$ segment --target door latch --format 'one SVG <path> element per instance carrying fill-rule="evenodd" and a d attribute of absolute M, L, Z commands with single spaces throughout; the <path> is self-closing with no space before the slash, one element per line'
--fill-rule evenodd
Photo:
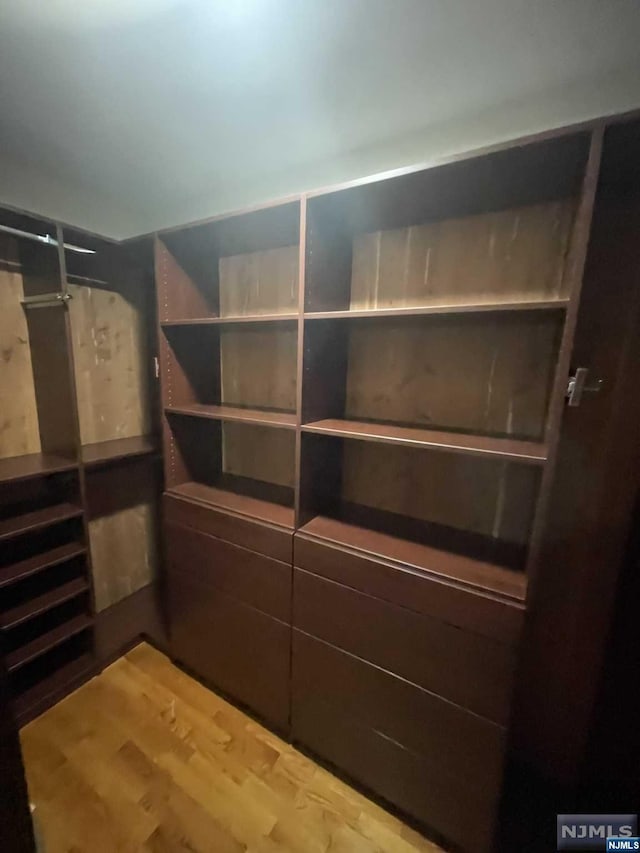
<path fill-rule="evenodd" d="M 569 406 L 576 407 L 580 405 L 583 393 L 595 393 L 600 391 L 603 384 L 603 379 L 598 379 L 587 385 L 589 369 L 582 367 L 576 369 L 575 374 L 569 378 L 567 386 L 566 396 Z"/>

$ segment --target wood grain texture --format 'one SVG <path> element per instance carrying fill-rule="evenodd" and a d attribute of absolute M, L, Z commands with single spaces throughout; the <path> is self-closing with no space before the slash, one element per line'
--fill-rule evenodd
<path fill-rule="evenodd" d="M 231 405 L 243 405 L 252 408 L 269 408 L 296 411 L 296 378 L 297 330 L 287 325 L 258 328 L 250 326 L 228 328 L 222 327 L 220 333 L 221 403 Z"/>
<path fill-rule="evenodd" d="M 383 420 L 408 425 L 412 424 L 540 440 L 544 436 L 545 417 L 559 341 L 560 318 L 533 313 L 526 315 L 482 315 L 477 318 L 460 316 L 380 323 L 365 320 L 350 328 L 345 415 L 352 420 Z"/>
<path fill-rule="evenodd" d="M 539 473 L 530 466 L 432 451 L 418 451 L 408 448 L 362 442 L 347 441 L 343 450 L 343 465 L 342 496 L 344 500 L 436 524 L 471 532 L 500 541 L 521 544 L 526 543 L 530 531 Z"/>
<path fill-rule="evenodd" d="M 148 383 L 149 355 L 146 340 L 146 295 L 143 288 L 133 282 L 120 281 L 117 291 L 73 284 L 68 285 L 73 298 L 69 304 L 81 438 L 83 445 L 146 434 L 152 431 Z"/>
<path fill-rule="evenodd" d="M 219 261 L 220 317 L 271 314 L 292 312 L 297 309 L 299 268 L 298 245 L 245 254 L 221 257 Z"/>
<path fill-rule="evenodd" d="M 570 199 L 481 214 L 458 219 L 449 219 L 401 229 L 375 232 L 357 236 L 354 240 L 350 305 L 352 309 L 403 307 L 471 302 L 482 302 L 562 298 L 564 264 L 575 207 L 574 200 Z"/>
<path fill-rule="evenodd" d="M 87 481 L 87 499 L 89 507 L 89 531 L 96 610 L 100 612 L 152 582 L 156 578 L 158 561 L 157 499 L 158 487 L 153 469 L 146 468 L 144 462 L 134 463 L 122 467 L 97 469 L 89 474 Z"/>
<path fill-rule="evenodd" d="M 0 269 L 0 361 L 2 376 L 0 387 L 0 458 L 36 453 L 41 451 L 36 402 L 26 315 L 19 301 L 24 297 L 22 275 L 10 265 L 2 265 Z M 4 259 L 14 259 L 17 265 L 17 249 L 13 240 L 1 239 L 0 250 Z"/>
<path fill-rule="evenodd" d="M 224 423 L 222 427 L 222 472 L 293 488 L 295 476 L 294 462 L 295 446 L 295 433 L 291 431 L 238 423 Z"/>
<path fill-rule="evenodd" d="M 162 655 L 143 644 L 20 732 L 30 793 L 37 806 L 48 853 L 89 850 L 98 852 L 196 850 L 200 853 L 328 853 L 437 853 L 438 847 L 177 669 Z"/>

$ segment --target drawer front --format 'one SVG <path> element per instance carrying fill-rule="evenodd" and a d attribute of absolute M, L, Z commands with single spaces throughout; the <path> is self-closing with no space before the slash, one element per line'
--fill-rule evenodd
<path fill-rule="evenodd" d="M 167 559 L 172 571 L 178 576 L 182 574 L 192 582 L 213 587 L 282 621 L 290 623 L 292 570 L 291 566 L 193 529 L 169 523 L 165 525 Z"/>
<path fill-rule="evenodd" d="M 500 600 L 490 595 L 467 590 L 445 579 L 430 577 L 418 569 L 390 564 L 367 556 L 315 541 L 296 533 L 294 545 L 294 564 L 298 567 L 366 593 L 472 632 L 506 643 L 516 644 L 520 636 L 524 614 L 524 604 Z"/>
<path fill-rule="evenodd" d="M 471 771 L 465 779 L 464 764 L 460 763 L 461 745 L 454 743 L 455 732 L 448 730 L 441 745 L 435 744 L 441 733 L 433 731 L 430 748 L 426 742 L 426 735 L 421 737 L 423 753 L 407 748 L 382 731 L 372 728 L 366 695 L 356 699 L 356 695 L 382 676 L 365 672 L 368 664 L 345 661 L 346 653 L 328 652 L 324 658 L 321 650 L 306 648 L 295 631 L 294 682 L 292 716 L 292 734 L 294 741 L 306 747 L 406 813 L 427 825 L 457 845 L 474 853 L 491 849 L 491 840 L 500 791 L 499 760 L 491 756 L 486 777 L 478 767 L 479 749 L 475 752 Z M 422 723 L 427 729 L 436 724 L 436 716 L 417 717 L 425 711 L 425 703 L 415 696 L 416 725 Z M 396 711 L 404 716 L 412 710 L 410 700 L 397 698 Z M 471 752 L 475 746 L 468 741 L 473 724 L 462 724 L 460 733 Z M 385 686 L 386 702 L 394 703 L 399 694 L 388 682 Z M 448 768 L 446 758 L 447 744 L 455 754 L 454 767 Z M 323 689 L 314 687 L 314 675 L 319 672 Z M 346 676 L 355 676 L 356 683 L 352 685 L 344 682 Z M 377 691 L 374 687 L 369 703 L 376 702 Z M 333 679 L 328 670 L 335 666 Z"/>
<path fill-rule="evenodd" d="M 173 567 L 169 562 L 168 574 L 168 594 L 172 656 L 230 696 L 248 707 L 281 731 L 288 731 L 290 682 L 289 671 L 291 634 L 289 626 L 227 595 L 214 586 Z"/>
<path fill-rule="evenodd" d="M 163 500 L 164 517 L 166 522 L 189 527 L 283 562 L 290 564 L 292 560 L 293 534 L 262 522 L 235 515 L 173 496 L 165 494 Z"/>
<path fill-rule="evenodd" d="M 433 767 L 438 776 L 452 777 L 461 792 L 475 797 L 484 786 L 498 789 L 502 775 L 504 748 L 504 729 L 496 724 L 462 709 L 404 680 L 315 638 L 294 629 L 293 638 L 293 684 L 294 706 L 325 702 L 336 705 L 344 714 L 357 720 L 359 724 L 376 731 L 418 755 Z"/>
<path fill-rule="evenodd" d="M 504 726 L 508 718 L 516 654 L 511 647 L 422 615 L 295 568 L 293 622 L 295 627 L 376 665 L 460 706 Z"/>

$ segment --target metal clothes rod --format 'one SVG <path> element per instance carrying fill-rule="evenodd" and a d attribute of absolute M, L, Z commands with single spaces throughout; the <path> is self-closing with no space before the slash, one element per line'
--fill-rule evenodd
<path fill-rule="evenodd" d="M 33 240 L 47 245 L 58 246 L 58 241 L 50 235 L 40 235 L 18 229 L 8 226 L 0 224 L 0 231 L 16 236 Z M 96 254 L 95 250 L 80 247 L 73 244 L 63 243 L 63 247 L 71 251 L 83 254 Z"/>

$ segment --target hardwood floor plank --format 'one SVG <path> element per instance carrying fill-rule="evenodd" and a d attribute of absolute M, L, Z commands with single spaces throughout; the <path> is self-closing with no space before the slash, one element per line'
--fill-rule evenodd
<path fill-rule="evenodd" d="M 23 729 L 21 737 L 31 800 L 35 802 L 48 853 L 181 853 L 429 853 L 438 853 L 439 848 L 225 701 L 175 667 L 164 655 L 143 643 Z"/>

